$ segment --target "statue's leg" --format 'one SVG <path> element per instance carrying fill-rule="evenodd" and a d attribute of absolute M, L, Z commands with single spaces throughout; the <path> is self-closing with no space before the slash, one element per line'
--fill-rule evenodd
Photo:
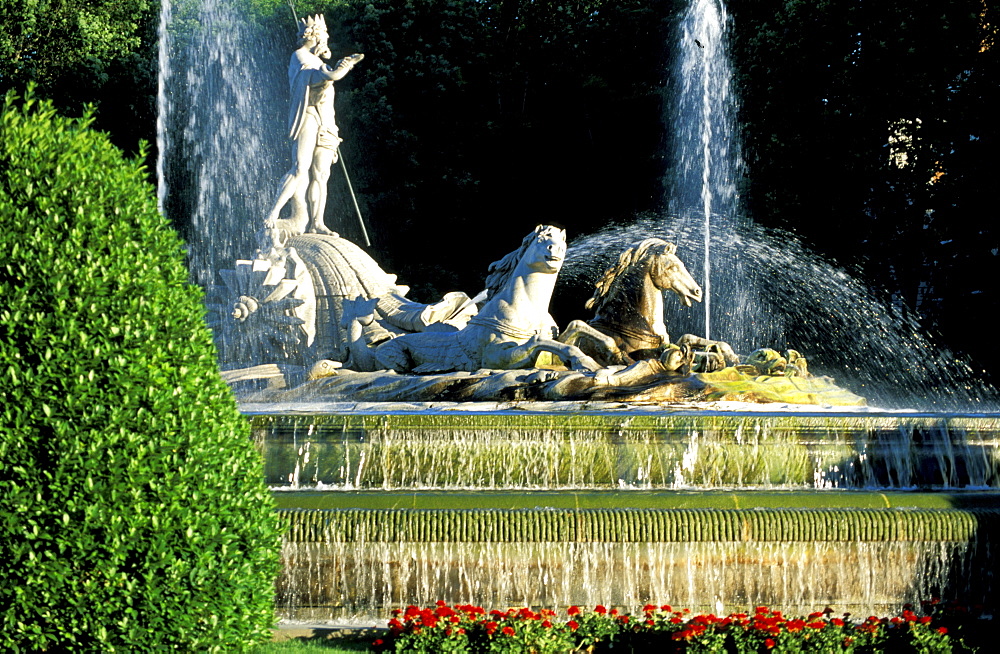
<path fill-rule="evenodd" d="M 517 369 L 529 367 L 533 364 L 538 352 L 545 351 L 557 355 L 570 369 L 596 371 L 603 367 L 577 347 L 549 339 L 534 337 L 525 343 L 513 347 L 507 346 L 498 351 L 497 345 L 503 346 L 507 344 L 493 344 L 487 347 L 483 355 L 483 367 L 501 369 Z"/>
<path fill-rule="evenodd" d="M 310 169 L 310 179 L 308 195 L 309 205 L 309 222 L 308 231 L 316 233 L 332 235 L 337 235 L 326 226 L 324 217 L 328 191 L 328 183 L 330 175 L 330 170 L 337 157 L 337 151 L 328 147 L 317 147 L 314 152 Z"/>
<path fill-rule="evenodd" d="M 605 365 L 628 365 L 632 363 L 632 359 L 620 349 L 614 338 L 607 335 L 581 320 L 573 320 L 557 338 L 558 342 L 576 346 Z M 586 344 L 591 345 L 592 349 L 583 346 Z"/>
<path fill-rule="evenodd" d="M 305 196 L 309 178 L 309 170 L 313 157 L 319 126 L 317 120 L 307 117 L 304 121 L 297 139 L 293 144 L 293 166 L 282 180 L 279 191 L 265 224 L 269 228 L 276 227 L 281 210 L 289 200 L 294 198 L 292 215 L 289 219 L 293 226 L 292 232 L 304 233 L 308 216 L 305 204 Z"/>

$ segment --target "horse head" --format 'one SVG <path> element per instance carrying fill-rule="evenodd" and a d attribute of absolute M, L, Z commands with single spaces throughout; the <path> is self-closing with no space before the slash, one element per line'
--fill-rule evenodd
<path fill-rule="evenodd" d="M 670 290 L 674 292 L 684 306 L 690 307 L 693 301 L 702 302 L 702 289 L 690 274 L 683 263 L 676 255 L 676 245 L 659 239 L 649 239 L 643 243 L 650 241 L 660 241 L 650 248 L 650 257 L 649 278 L 658 290 Z"/>
<path fill-rule="evenodd" d="M 538 272 L 546 274 L 554 274 L 559 272 L 564 262 L 567 247 L 565 230 L 547 225 L 539 225 L 523 239 L 519 248 L 490 265 L 486 282 L 489 298 L 508 284 L 516 268 L 522 263 L 528 268 L 528 272 Z"/>
<path fill-rule="evenodd" d="M 531 271 L 552 274 L 558 273 L 562 268 L 565 258 L 567 247 L 565 230 L 545 225 L 540 225 L 525 239 L 527 247 L 521 260 Z"/>

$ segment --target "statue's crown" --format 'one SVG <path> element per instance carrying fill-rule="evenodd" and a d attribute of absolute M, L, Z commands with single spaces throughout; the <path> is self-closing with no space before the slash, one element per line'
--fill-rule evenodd
<path fill-rule="evenodd" d="M 299 38 L 306 40 L 318 40 L 319 33 L 327 33 L 327 29 L 324 16 L 320 14 L 313 15 L 300 19 Z"/>

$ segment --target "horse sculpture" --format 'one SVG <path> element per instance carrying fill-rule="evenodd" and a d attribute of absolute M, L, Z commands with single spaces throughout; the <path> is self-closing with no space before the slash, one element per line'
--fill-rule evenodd
<path fill-rule="evenodd" d="M 611 357 L 604 361 L 609 364 L 630 363 L 634 360 L 655 357 L 671 342 L 663 318 L 663 291 L 672 290 L 686 307 L 702 300 L 702 289 L 676 255 L 676 245 L 657 238 L 649 238 L 622 253 L 616 264 L 610 267 L 596 284 L 594 295 L 585 305 L 596 313 L 589 322 L 573 321 L 559 337 L 560 341 L 583 344 L 598 341 L 596 349 L 590 352 L 600 359 L 605 358 L 600 353 L 610 351 Z"/>
<path fill-rule="evenodd" d="M 487 369 L 521 369 L 533 367 L 537 354 L 543 351 L 553 353 L 573 369 L 598 370 L 601 366 L 577 347 L 554 340 L 557 329 L 548 309 L 557 276 L 564 262 L 566 247 L 565 231 L 551 226 L 540 225 L 523 240 L 519 248 L 490 266 L 487 286 L 490 291 L 485 305 L 461 330 L 450 332 L 425 332 L 403 335 L 379 345 L 373 353 L 381 366 L 400 372 L 428 373 Z"/>

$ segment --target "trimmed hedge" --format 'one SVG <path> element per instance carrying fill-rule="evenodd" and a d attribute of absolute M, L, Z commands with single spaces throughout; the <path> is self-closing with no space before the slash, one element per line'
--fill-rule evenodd
<path fill-rule="evenodd" d="M 231 651 L 268 637 L 273 621 L 273 584 L 278 571 L 279 528 L 247 424 L 218 373 L 214 345 L 205 324 L 200 290 L 188 283 L 182 243 L 160 215 L 140 160 L 126 160 L 104 135 L 88 129 L 93 118 L 65 119 L 29 92 L 23 101 L 7 94 L 0 127 L 0 351 L 0 650 L 139 651 Z"/>

